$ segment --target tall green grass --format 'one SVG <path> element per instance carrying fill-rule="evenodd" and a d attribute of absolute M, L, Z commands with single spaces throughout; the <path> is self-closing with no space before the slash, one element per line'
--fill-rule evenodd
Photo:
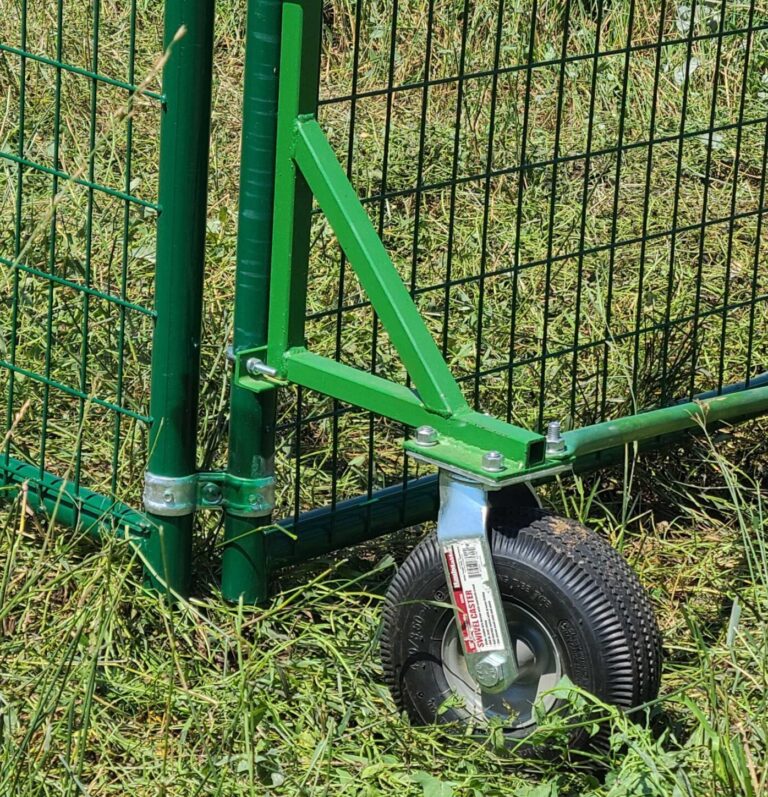
<path fill-rule="evenodd" d="M 226 605 L 211 583 L 174 610 L 142 590 L 135 554 L 125 542 L 98 546 L 27 514 L 21 497 L 5 514 L 0 550 L 0 795 L 180 795 L 468 795 L 758 795 L 766 793 L 768 720 L 768 532 L 763 481 L 766 461 L 754 458 L 755 442 L 767 431 L 765 422 L 752 424 L 717 447 L 705 441 L 679 448 L 673 456 L 640 457 L 630 486 L 619 468 L 601 477 L 550 488 L 549 501 L 615 539 L 651 590 L 664 635 L 667 659 L 661 699 L 629 717 L 562 682 L 557 688 L 592 722 L 603 718 L 613 729 L 611 748 L 586 760 L 562 749 L 566 765 L 527 761 L 524 766 L 501 743 L 501 731 L 492 727 L 484 737 L 445 740 L 436 729 L 411 727 L 396 711 L 381 681 L 376 644 L 383 592 L 397 560 L 418 531 L 310 564 L 279 577 L 275 599 L 265 608 Z M 562 719 L 543 717 L 540 733 L 558 737 Z M 210 550 L 198 550 L 199 570 L 212 566 Z M 630 509 L 621 509 L 625 488 Z"/>

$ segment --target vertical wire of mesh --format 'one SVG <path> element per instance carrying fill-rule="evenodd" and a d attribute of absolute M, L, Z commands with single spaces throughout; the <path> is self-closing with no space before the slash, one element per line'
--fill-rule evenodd
<path fill-rule="evenodd" d="M 139 22 L 135 0 L 117 7 L 94 0 L 86 4 L 60 0 L 53 4 L 29 4 L 24 0 L 4 12 L 0 25 L 1 86 L 12 110 L 0 123 L 0 298 L 5 308 L 0 326 L 0 387 L 6 399 L 2 476 L 8 479 L 17 466 L 31 466 L 40 482 L 53 475 L 67 479 L 75 492 L 84 487 L 138 505 L 147 444 L 150 341 L 154 314 L 152 299 L 157 182 L 157 135 L 161 95 L 155 65 L 162 49 L 162 8 L 146 10 Z"/>

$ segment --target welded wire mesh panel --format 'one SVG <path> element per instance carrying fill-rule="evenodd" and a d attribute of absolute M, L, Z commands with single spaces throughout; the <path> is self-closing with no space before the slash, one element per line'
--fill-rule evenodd
<path fill-rule="evenodd" d="M 768 5 L 763 0 L 687 2 L 639 0 L 387 0 L 359 0 L 326 6 L 320 118 L 395 262 L 469 400 L 477 408 L 536 430 L 556 418 L 568 428 L 622 416 L 746 379 L 768 368 L 765 184 L 768 113 Z M 297 411 L 285 405 L 283 447 L 296 456 L 281 476 L 293 478 L 296 507 L 349 497 L 413 475 L 395 444 L 403 430 L 325 398 L 303 392 Z M 314 228 L 308 333 L 313 350 L 396 379 L 406 378 L 325 221 L 318 215 Z"/>
<path fill-rule="evenodd" d="M 3 455 L 85 485 L 136 502 L 146 454 L 148 400 L 158 156 L 159 80 L 155 63 L 162 44 L 162 7 L 142 8 L 139 19 L 136 2 L 31 2 L 16 0 L 4 4 L 0 20 L 0 95 L 3 99 L 0 130 L 0 386 L 5 399 Z"/>

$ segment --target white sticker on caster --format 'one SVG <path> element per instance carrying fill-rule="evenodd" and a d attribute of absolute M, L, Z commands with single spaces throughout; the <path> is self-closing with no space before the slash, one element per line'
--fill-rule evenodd
<path fill-rule="evenodd" d="M 481 653 L 503 649 L 500 624 L 489 583 L 489 575 L 483 555 L 482 546 L 479 540 L 467 540 L 445 547 L 444 552 L 455 604 L 459 609 L 460 625 L 466 653 Z"/>

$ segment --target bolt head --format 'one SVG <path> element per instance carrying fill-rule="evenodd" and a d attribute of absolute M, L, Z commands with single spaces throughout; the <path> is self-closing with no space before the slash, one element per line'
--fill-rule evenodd
<path fill-rule="evenodd" d="M 474 665 L 474 677 L 480 685 L 487 688 L 491 688 L 497 685 L 504 678 L 504 667 L 505 659 L 500 653 L 489 653 Z"/>
<path fill-rule="evenodd" d="M 222 498 L 221 491 L 217 484 L 210 482 L 205 484 L 202 490 L 202 494 L 204 499 L 207 503 L 216 504 L 220 502 Z"/>
<path fill-rule="evenodd" d="M 163 494 L 163 497 L 166 503 L 173 503 L 174 497 L 173 492 L 170 490 L 165 490 Z"/>
<path fill-rule="evenodd" d="M 437 432 L 432 426 L 424 425 L 417 428 L 412 439 L 419 445 L 424 446 L 432 446 L 437 444 L 438 440 Z"/>
<path fill-rule="evenodd" d="M 256 377 L 262 375 L 259 369 L 261 363 L 258 358 L 253 357 L 246 360 L 246 370 L 249 375 Z"/>
<path fill-rule="evenodd" d="M 491 451 L 485 453 L 482 458 L 482 469 L 488 472 L 498 472 L 503 470 L 505 466 L 505 460 L 504 455 L 497 451 Z"/>

